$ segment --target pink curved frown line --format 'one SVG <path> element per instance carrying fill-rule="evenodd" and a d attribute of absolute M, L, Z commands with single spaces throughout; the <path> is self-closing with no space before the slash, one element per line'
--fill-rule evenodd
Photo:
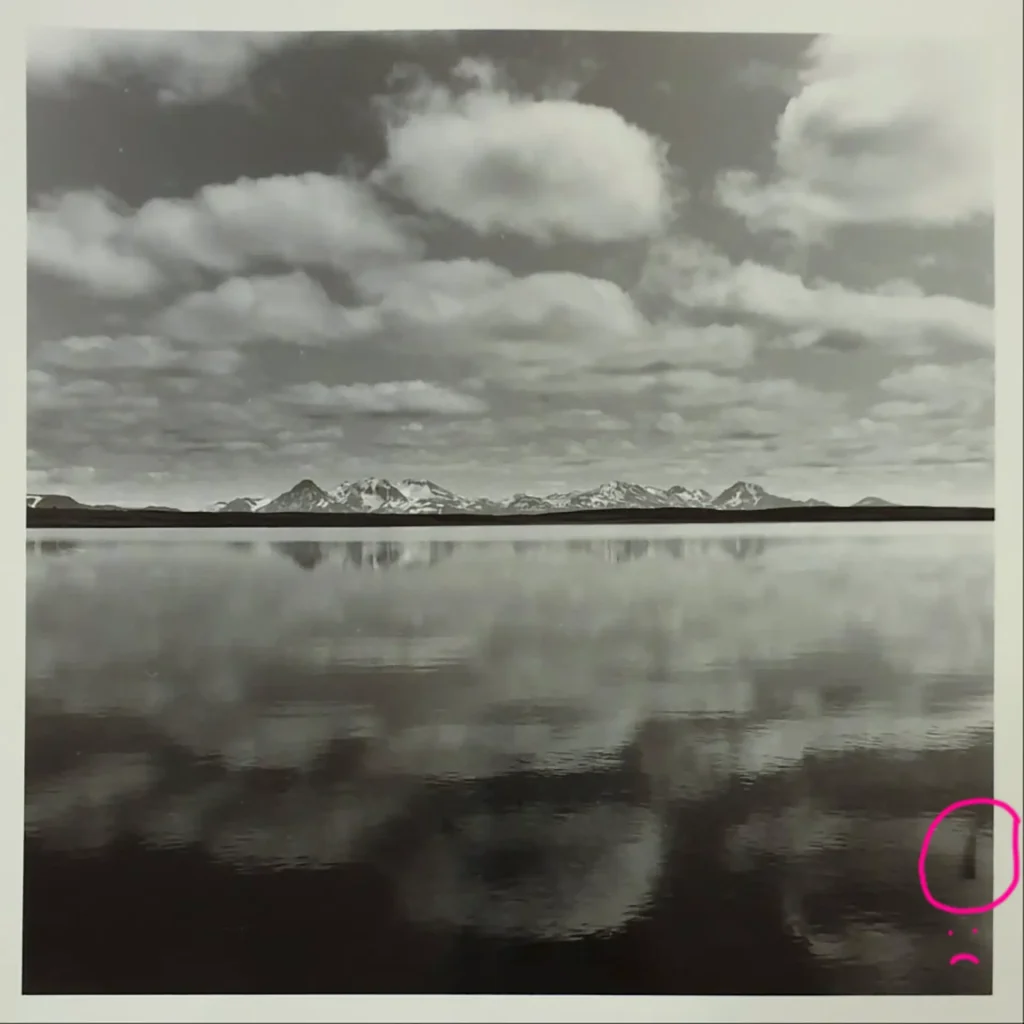
<path fill-rule="evenodd" d="M 979 959 L 973 955 L 968 953 L 958 953 L 950 959 L 950 965 L 954 965 L 958 962 L 966 960 L 977 965 L 980 963 Z"/>
<path fill-rule="evenodd" d="M 928 902 L 938 909 L 948 913 L 963 915 L 984 913 L 993 910 L 1009 898 L 1021 880 L 1020 832 L 1021 817 L 1011 806 L 1002 801 L 990 798 L 980 797 L 962 800 L 949 805 L 935 817 L 928 829 L 923 840 L 918 862 L 919 880 L 923 894 Z M 949 815 L 962 808 L 975 805 L 991 805 L 1007 812 L 1012 818 L 1012 880 L 1001 895 L 990 903 L 981 906 L 964 908 L 952 906 L 941 902 L 932 895 L 927 883 L 926 862 L 928 849 L 933 836 L 941 821 Z M 958 954 L 958 957 L 970 957 L 970 954 Z"/>

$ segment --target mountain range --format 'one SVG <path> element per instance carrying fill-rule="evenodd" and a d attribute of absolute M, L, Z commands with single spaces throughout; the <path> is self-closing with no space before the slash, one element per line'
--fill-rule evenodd
<path fill-rule="evenodd" d="M 78 510 L 85 509 L 115 511 L 135 510 L 175 512 L 180 510 L 167 506 L 125 506 L 113 504 L 100 504 L 92 505 L 80 502 L 68 495 L 56 494 L 31 494 L 26 495 L 26 504 L 28 509 L 43 509 Z"/>
<path fill-rule="evenodd" d="M 692 489 L 679 485 L 662 488 L 614 480 L 591 489 L 559 492 L 539 496 L 520 492 L 504 499 L 464 496 L 427 480 L 407 479 L 395 482 L 375 477 L 353 482 L 345 481 L 331 489 L 324 489 L 310 479 L 304 479 L 289 490 L 273 498 L 242 497 L 214 504 L 206 511 L 273 513 L 293 512 L 427 514 L 465 513 L 510 515 L 606 509 L 683 508 L 746 510 L 829 505 L 817 499 L 794 499 L 772 494 L 759 485 L 740 481 L 715 496 L 705 489 Z M 860 500 L 857 505 L 893 505 L 876 496 Z"/>
<path fill-rule="evenodd" d="M 817 499 L 794 499 L 773 494 L 756 484 L 739 481 L 715 496 L 708 491 L 676 485 L 664 489 L 616 480 L 591 489 L 552 493 L 541 497 L 520 492 L 505 500 L 463 496 L 427 480 L 404 479 L 395 483 L 385 479 L 372 478 L 343 482 L 329 490 L 306 478 L 285 492 L 272 498 L 238 497 L 210 505 L 203 511 L 233 513 L 334 513 L 447 514 L 460 513 L 520 515 L 591 510 L 677 508 L 747 511 L 829 505 Z M 27 507 L 39 509 L 117 509 L 123 506 L 109 505 L 88 506 L 66 495 L 28 494 Z M 856 506 L 890 506 L 895 504 L 873 496 L 857 501 Z"/>

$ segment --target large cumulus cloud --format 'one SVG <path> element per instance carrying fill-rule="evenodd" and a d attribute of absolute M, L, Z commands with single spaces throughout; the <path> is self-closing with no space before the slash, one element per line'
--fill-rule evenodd
<path fill-rule="evenodd" d="M 775 139 L 776 177 L 763 184 L 749 171 L 723 173 L 718 186 L 720 202 L 744 217 L 753 230 L 777 229 L 804 240 L 814 240 L 834 226 L 859 223 L 878 224 L 950 225 L 991 213 L 994 199 L 994 101 L 991 60 L 981 39 L 945 37 L 930 34 L 915 38 L 852 35 L 817 37 L 808 49 L 798 89 L 777 123 Z"/>
<path fill-rule="evenodd" d="M 445 215 L 483 234 L 510 232 L 542 242 L 564 237 L 600 242 L 647 236 L 660 230 L 672 210 L 672 201 L 663 144 L 614 110 L 564 99 L 523 97 L 497 86 L 492 70 L 475 62 L 461 66 L 470 87 L 456 90 L 425 81 L 383 105 L 388 119 L 388 158 L 378 178 L 396 188 L 424 210 Z"/>

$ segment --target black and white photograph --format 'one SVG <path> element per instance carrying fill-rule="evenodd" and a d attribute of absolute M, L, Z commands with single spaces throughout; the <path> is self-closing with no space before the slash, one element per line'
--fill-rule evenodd
<path fill-rule="evenodd" d="M 38 28 L 27 38 L 27 385 L 25 777 L 21 984 L 24 995 L 984 996 L 993 994 L 994 909 L 1008 882 L 997 865 L 994 750 L 995 86 L 988 40 L 972 36 L 594 31 L 157 31 Z"/>

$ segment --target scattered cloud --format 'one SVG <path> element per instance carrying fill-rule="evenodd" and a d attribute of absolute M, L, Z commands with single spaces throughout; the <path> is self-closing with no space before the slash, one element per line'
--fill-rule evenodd
<path fill-rule="evenodd" d="M 834 342 L 836 332 L 886 344 L 897 355 L 902 349 L 916 355 L 930 340 L 941 337 L 989 349 L 995 340 L 992 308 L 948 295 L 924 295 L 917 287 L 901 281 L 871 292 L 858 292 L 833 282 L 805 282 L 800 276 L 749 260 L 736 264 L 703 242 L 677 239 L 652 248 L 638 289 L 642 293 L 669 298 L 681 307 L 746 314 L 764 318 L 791 330 L 790 343 L 795 347 Z"/>
<path fill-rule="evenodd" d="M 980 40 L 926 36 L 911 38 L 857 36 L 818 36 L 808 49 L 799 88 L 777 123 L 775 142 L 776 176 L 763 183 L 749 170 L 723 172 L 718 181 L 718 201 L 744 218 L 751 230 L 777 230 L 810 242 L 842 223 L 950 225 L 991 213 L 994 196 L 991 62 Z"/>
<path fill-rule="evenodd" d="M 697 370 L 677 372 L 667 375 L 664 380 L 669 389 L 665 397 L 668 403 L 679 409 L 728 406 L 749 411 L 765 412 L 782 417 L 788 417 L 790 423 L 798 423 L 809 416 L 821 416 L 837 412 L 845 397 L 840 394 L 822 392 L 788 378 L 745 380 L 737 377 Z"/>
<path fill-rule="evenodd" d="M 31 447 L 52 463 L 60 465 L 97 465 L 108 459 L 116 459 L 118 451 L 137 450 L 140 437 L 159 416 L 161 405 L 159 397 L 134 388 L 120 387 L 106 381 L 92 378 L 65 379 L 38 369 L 28 372 L 28 436 Z"/>
<path fill-rule="evenodd" d="M 674 411 L 669 411 L 657 415 L 652 425 L 657 432 L 673 436 L 685 434 L 689 428 L 687 420 L 681 413 Z"/>
<path fill-rule="evenodd" d="M 303 33 L 274 33 L 195 31 L 147 31 L 49 28 L 32 32 L 28 37 L 27 60 L 29 83 L 33 88 L 62 91 L 80 82 L 109 80 L 130 73 L 142 75 L 158 88 L 160 101 L 190 103 L 210 101 L 236 90 L 261 58 L 301 38 Z"/>
<path fill-rule="evenodd" d="M 229 348 L 211 348 L 200 351 L 182 353 L 176 365 L 180 369 L 202 376 L 215 377 L 222 377 L 235 373 L 240 367 L 243 360 L 239 352 Z"/>
<path fill-rule="evenodd" d="M 936 441 L 933 427 L 919 417 L 896 422 L 872 415 L 830 425 L 818 440 L 805 443 L 802 449 L 815 460 L 825 459 L 844 468 L 881 467 L 897 470 L 920 465 L 982 468 L 987 466 L 990 475 L 993 452 L 992 427 L 964 424 L 950 429 L 941 441 Z M 970 504 L 962 494 L 954 498 L 954 503 Z M 951 481 L 946 480 L 946 488 L 955 491 Z"/>
<path fill-rule="evenodd" d="M 274 277 L 230 278 L 210 291 L 187 295 L 160 313 L 155 322 L 157 332 L 189 344 L 233 346 L 261 340 L 275 340 L 288 343 L 317 345 L 340 343 L 362 336 L 376 328 L 378 321 L 375 311 L 367 309 L 350 310 L 333 302 L 318 282 L 302 272 Z"/>
<path fill-rule="evenodd" d="M 387 128 L 388 158 L 377 177 L 426 211 L 445 215 L 482 234 L 509 232 L 542 242 L 564 237 L 600 242 L 647 236 L 660 230 L 673 209 L 664 144 L 611 109 L 560 99 L 532 99 L 498 87 L 496 70 L 477 61 L 460 69 L 470 83 L 462 91 L 421 80 L 404 93 L 381 102 Z"/>
<path fill-rule="evenodd" d="M 419 246 L 364 185 L 344 177 L 312 173 L 299 175 L 237 180 L 232 184 L 208 184 L 191 199 L 154 198 L 133 212 L 103 193 L 73 192 L 46 198 L 29 213 L 28 252 L 30 265 L 114 298 L 153 291 L 161 282 L 160 268 L 236 274 L 255 263 L 277 262 L 295 267 L 320 266 L 343 270 L 414 256 Z"/>
<path fill-rule="evenodd" d="M 900 400 L 896 399 L 875 403 L 869 410 L 869 415 L 879 420 L 904 420 L 928 415 L 930 411 L 929 405 L 923 402 Z"/>
<path fill-rule="evenodd" d="M 599 372 L 613 374 L 653 374 L 672 371 L 681 367 L 733 370 L 743 367 L 753 358 L 757 345 L 757 335 L 751 328 L 741 325 L 712 324 L 700 327 L 678 323 L 664 325 L 651 325 L 645 336 L 627 346 L 620 346 L 616 352 L 598 360 L 593 367 Z"/>
<path fill-rule="evenodd" d="M 406 306 L 415 311 L 409 315 L 425 321 L 432 315 L 443 316 L 447 304 L 457 301 L 468 302 L 489 291 L 505 285 L 514 278 L 509 271 L 489 261 L 462 258 L 451 260 L 428 260 L 394 266 L 356 269 L 353 273 L 353 280 L 360 293 L 368 300 L 392 300 L 399 308 Z M 439 310 L 431 310 L 430 306 L 439 306 Z M 421 312 L 416 312 L 421 307 L 428 307 Z"/>
<path fill-rule="evenodd" d="M 161 338 L 146 336 L 134 336 L 118 338 L 95 337 L 71 337 L 58 341 L 46 342 L 33 346 L 32 361 L 46 365 L 79 372 L 92 373 L 96 371 L 130 369 L 157 370 L 173 365 L 179 354 Z"/>
<path fill-rule="evenodd" d="M 406 258 L 417 247 L 365 184 L 347 178 L 312 172 L 299 175 L 236 180 L 233 184 L 205 186 L 192 200 L 154 199 L 145 204 L 132 218 L 130 233 L 139 246 L 163 258 L 189 263 L 211 271 L 236 272 L 254 260 L 276 260 L 296 265 L 319 265 L 344 270 L 384 260 Z"/>
<path fill-rule="evenodd" d="M 739 368 L 752 360 L 757 344 L 756 332 L 744 325 L 690 325 L 679 319 L 653 323 L 644 317 L 629 294 L 614 282 L 572 273 L 539 273 L 520 278 L 488 261 L 456 260 L 388 267 L 355 275 L 355 284 L 362 300 L 372 304 L 382 326 L 409 334 L 420 348 L 428 331 L 430 352 L 460 353 L 476 360 L 483 376 L 496 385 L 522 390 L 637 391 L 647 386 L 644 381 L 624 378 L 652 376 L 683 367 Z"/>
<path fill-rule="evenodd" d="M 620 417 L 614 417 L 599 409 L 582 408 L 580 409 L 569 409 L 553 413 L 544 418 L 545 428 L 592 433 L 612 433 L 628 430 L 630 426 L 629 421 Z M 524 433 L 534 433 L 536 420 L 532 417 L 519 419 L 515 422 Z"/>
<path fill-rule="evenodd" d="M 338 444 L 344 433 L 337 423 L 311 422 L 302 411 L 231 385 L 232 378 L 190 378 L 196 386 L 181 388 L 173 386 L 184 378 L 152 376 L 113 383 L 92 378 L 65 379 L 35 369 L 29 373 L 29 438 L 39 457 L 48 466 L 90 464 L 102 475 L 121 474 L 126 465 L 135 476 L 159 471 L 180 477 L 182 459 L 187 459 L 189 477 L 221 478 L 224 458 L 229 458 L 234 472 L 242 472 L 276 454 L 297 458 L 302 446 Z M 215 387 L 202 387 L 203 381 L 216 383 Z"/>
<path fill-rule="evenodd" d="M 936 415 L 953 415 L 965 418 L 982 417 L 991 425 L 993 414 L 994 390 L 994 366 L 992 361 L 979 359 L 967 363 L 951 364 L 918 364 L 908 369 L 895 372 L 880 383 L 881 389 L 907 404 L 919 405 Z"/>
<path fill-rule="evenodd" d="M 115 387 L 107 382 L 91 379 L 80 379 L 63 382 L 50 373 L 37 369 L 30 369 L 27 374 L 28 404 L 33 413 L 59 411 L 63 409 L 94 405 L 116 398 L 117 392 Z"/>
<path fill-rule="evenodd" d="M 582 338 L 635 335 L 642 331 L 645 323 L 628 295 L 614 282 L 573 273 L 538 273 L 519 278 L 489 262 L 460 260 L 451 263 L 431 262 L 356 276 L 356 285 L 368 294 L 380 296 L 379 314 L 383 322 L 399 328 L 430 328 L 447 332 L 452 340 L 469 339 L 476 343 L 489 338 L 551 339 L 573 344 Z"/>
<path fill-rule="evenodd" d="M 140 336 L 109 337 L 105 336 L 73 337 L 32 345 L 29 361 L 34 365 L 91 375 L 122 371 L 153 371 L 172 370 L 203 376 L 221 376 L 236 372 L 242 358 L 229 348 L 215 347 L 200 352 L 179 350 L 160 337 Z"/>
<path fill-rule="evenodd" d="M 337 385 L 331 386 L 316 382 L 293 385 L 281 393 L 281 400 L 289 405 L 315 412 L 345 412 L 376 416 L 476 416 L 488 411 L 486 403 L 475 397 L 461 394 L 431 382 L 419 380 L 407 380 L 369 384 Z"/>
<path fill-rule="evenodd" d="M 86 290 L 109 299 L 128 298 L 155 290 L 162 282 L 162 274 L 149 259 L 125 241 L 125 229 L 129 216 L 112 196 L 103 193 L 77 192 L 61 196 L 44 198 L 37 208 L 29 211 L 27 253 L 29 265 L 36 269 L 76 283 Z"/>

